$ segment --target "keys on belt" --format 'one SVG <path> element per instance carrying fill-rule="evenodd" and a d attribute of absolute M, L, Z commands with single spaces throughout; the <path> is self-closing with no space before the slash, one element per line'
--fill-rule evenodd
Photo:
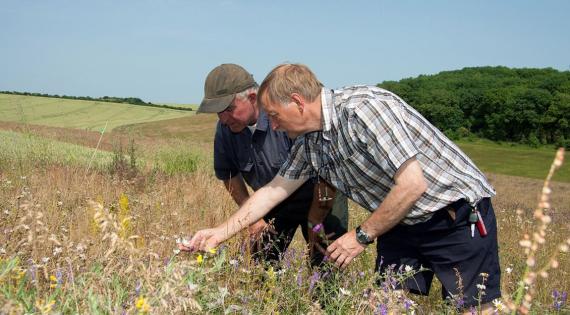
<path fill-rule="evenodd" d="M 480 213 L 476 208 L 472 208 L 471 212 L 469 216 L 468 220 L 470 224 L 471 237 L 474 238 L 475 234 L 475 227 L 477 227 L 477 229 L 481 237 L 485 237 L 487 235 L 487 231 L 483 220 Z"/>

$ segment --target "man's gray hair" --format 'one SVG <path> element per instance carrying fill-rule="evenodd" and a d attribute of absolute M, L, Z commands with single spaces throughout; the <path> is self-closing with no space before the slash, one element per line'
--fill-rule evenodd
<path fill-rule="evenodd" d="M 257 95 L 257 94 L 259 87 L 256 83 L 254 86 L 247 89 L 243 91 L 236 94 L 234 98 L 242 100 L 247 98 L 249 94 L 254 93 Z"/>

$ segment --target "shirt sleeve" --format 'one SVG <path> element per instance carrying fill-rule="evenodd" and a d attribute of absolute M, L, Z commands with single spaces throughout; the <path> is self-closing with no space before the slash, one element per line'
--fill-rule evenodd
<path fill-rule="evenodd" d="M 301 136 L 302 137 L 297 138 L 293 144 L 288 158 L 282 166 L 279 171 L 279 175 L 287 179 L 307 179 L 311 178 L 315 176 L 315 171 L 305 159 L 305 138 Z"/>
<path fill-rule="evenodd" d="M 419 154 L 419 150 L 414 142 L 406 123 L 406 115 L 405 104 L 401 101 L 393 96 L 389 95 L 384 95 L 371 100 L 363 101 L 361 105 L 355 109 L 355 113 L 353 120 L 355 128 L 353 136 L 358 138 L 359 142 L 365 144 L 365 149 L 385 172 L 393 178 L 398 170 L 405 162 Z"/>
<path fill-rule="evenodd" d="M 216 177 L 220 180 L 227 180 L 235 176 L 240 172 L 237 165 L 234 161 L 229 154 L 231 153 L 229 142 L 223 136 L 224 132 L 220 123 L 218 123 L 216 130 L 214 142 L 214 168 Z"/>

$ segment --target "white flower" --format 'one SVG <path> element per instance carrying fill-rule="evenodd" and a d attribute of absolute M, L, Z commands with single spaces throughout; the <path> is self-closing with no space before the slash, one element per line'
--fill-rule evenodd
<path fill-rule="evenodd" d="M 406 273 L 408 273 L 412 271 L 413 271 L 413 267 L 408 265 L 405 265 L 404 269 Z"/>
<path fill-rule="evenodd" d="M 510 274 L 511 273 L 513 269 L 511 267 L 507 267 L 505 271 L 506 271 L 507 274 Z"/>
<path fill-rule="evenodd" d="M 53 252 L 53 256 L 57 256 L 58 255 L 62 252 L 62 248 L 60 247 L 55 247 Z"/>
<path fill-rule="evenodd" d="M 6 254 L 6 250 L 2 247 L 0 247 L 0 254 L 2 255 Z"/>
<path fill-rule="evenodd" d="M 500 299 L 494 299 L 492 302 L 495 308 L 495 312 L 498 313 L 499 313 L 503 312 L 507 310 L 506 306 L 504 305 Z"/>
<path fill-rule="evenodd" d="M 236 267 L 238 265 L 238 261 L 235 259 L 231 259 L 229 262 L 230 265 Z"/>
<path fill-rule="evenodd" d="M 50 259 L 48 258 L 50 257 L 43 257 L 41 260 L 44 264 L 48 263 Z"/>
<path fill-rule="evenodd" d="M 63 202 L 62 201 L 58 201 L 57 204 L 58 206 L 62 206 L 63 204 Z"/>
<path fill-rule="evenodd" d="M 180 250 L 178 249 L 174 249 L 173 252 L 175 255 L 179 254 L 180 252 Z"/>
<path fill-rule="evenodd" d="M 343 288 L 341 288 L 343 287 L 339 288 L 339 290 L 342 295 L 349 296 L 351 295 L 351 291 Z"/>
<path fill-rule="evenodd" d="M 476 285 L 477 289 L 480 289 L 478 290 L 482 291 L 486 289 L 486 286 L 483 284 L 478 284 Z"/>

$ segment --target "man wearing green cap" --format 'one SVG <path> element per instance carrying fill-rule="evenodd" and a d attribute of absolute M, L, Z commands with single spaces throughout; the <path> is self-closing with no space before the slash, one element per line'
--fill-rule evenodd
<path fill-rule="evenodd" d="M 217 125 L 214 146 L 214 165 L 216 177 L 223 181 L 226 188 L 236 203 L 241 207 L 249 196 L 246 183 L 255 191 L 267 184 L 273 179 L 287 158 L 293 142 L 285 132 L 273 130 L 269 125 L 269 120 L 265 112 L 257 106 L 257 84 L 250 73 L 240 66 L 233 64 L 222 64 L 212 70 L 206 78 L 205 87 L 205 96 L 198 110 L 199 113 L 217 113 L 219 120 Z M 331 234 L 333 239 L 347 232 L 347 198 L 341 194 L 335 194 L 335 190 L 317 178 L 304 184 L 301 188 L 275 207 L 266 215 L 248 228 L 251 236 L 256 240 L 256 255 L 271 262 L 276 262 L 288 246 L 297 228 L 301 226 L 304 238 L 311 244 L 311 264 L 316 265 L 321 263 L 323 258 L 322 249 L 327 247 L 321 236 Z"/>

